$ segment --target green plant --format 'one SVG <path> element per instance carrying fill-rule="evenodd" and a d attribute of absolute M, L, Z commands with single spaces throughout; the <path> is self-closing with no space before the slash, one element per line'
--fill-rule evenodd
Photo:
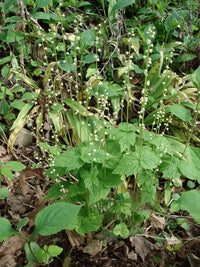
<path fill-rule="evenodd" d="M 6 134 L 11 131 L 8 141 L 8 150 L 12 151 L 16 137 L 24 126 L 31 129 L 43 156 L 36 155 L 37 163 L 43 165 L 44 161 L 50 165 L 45 172 L 54 184 L 47 193 L 46 200 L 55 199 L 55 203 L 41 211 L 36 217 L 35 230 L 25 247 L 26 255 L 30 266 L 36 261 L 47 264 L 61 253 L 61 248 L 52 246 L 41 248 L 34 241 L 35 234 L 49 235 L 65 229 L 75 229 L 81 236 L 106 229 L 118 237 L 124 238 L 134 233 L 139 233 L 148 221 L 153 211 L 162 212 L 163 216 L 170 211 L 187 210 L 196 223 L 200 223 L 199 216 L 193 206 L 193 201 L 199 203 L 199 191 L 194 187 L 200 183 L 199 175 L 200 167 L 199 148 L 193 146 L 194 142 L 199 142 L 197 122 L 199 114 L 200 69 L 197 65 L 199 47 L 198 20 L 195 11 L 197 1 L 129 1 L 114 0 L 108 1 L 59 1 L 54 0 L 36 1 L 22 1 L 8 0 L 0 4 L 2 14 L 0 40 L 10 53 L 0 60 L 2 78 L 0 100 L 0 112 L 3 118 L 0 131 Z M 2 218 L 0 222 L 0 236 L 3 240 L 14 234 L 20 235 L 21 225 L 15 232 L 7 220 Z M 176 187 L 183 188 L 183 177 L 191 190 L 172 195 L 172 188 Z M 10 164 L 0 166 L 1 174 L 11 178 Z M 72 220 L 59 225 L 59 221 L 62 216 L 67 220 L 71 213 Z M 48 217 L 54 215 L 55 219 L 51 226 Z M 1 192 L 5 198 L 8 192 L 3 187 Z M 8 120 L 14 120 L 12 126 L 8 127 Z M 9 81 L 15 83 L 14 87 L 9 88 Z M 18 224 L 25 225 L 27 218 Z M 174 254 L 176 249 L 169 247 Z"/>
<path fill-rule="evenodd" d="M 28 266 L 33 266 L 35 262 L 39 263 L 48 264 L 51 262 L 53 257 L 57 257 L 62 251 L 62 248 L 52 245 L 48 247 L 45 245 L 43 249 L 39 247 L 39 245 L 33 241 L 35 236 L 38 234 L 45 236 L 53 234 L 65 229 L 70 229 L 71 231 L 74 227 L 73 225 L 76 221 L 77 215 L 81 206 L 74 205 L 69 203 L 59 202 L 61 203 L 56 203 L 49 206 L 40 211 L 37 215 L 35 221 L 35 229 L 31 236 L 29 240 L 28 240 L 20 233 L 22 228 L 25 226 L 28 221 L 28 218 L 25 218 L 19 222 L 16 230 L 13 229 L 10 223 L 7 219 L 0 217 L 0 242 L 6 239 L 15 234 L 26 240 L 25 250 L 28 262 Z"/>
<path fill-rule="evenodd" d="M 13 170 L 14 172 L 18 172 L 24 169 L 25 167 L 25 165 L 19 162 L 13 161 L 7 161 L 4 165 L 1 161 L 0 164 L 0 199 L 4 199 L 4 198 L 8 197 L 9 193 L 8 194 L 8 189 L 5 187 L 1 187 L 1 184 L 2 176 L 13 179 L 14 178 L 13 174 Z"/>

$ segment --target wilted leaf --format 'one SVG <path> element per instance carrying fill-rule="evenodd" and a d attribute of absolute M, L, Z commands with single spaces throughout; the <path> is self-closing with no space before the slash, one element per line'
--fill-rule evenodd
<path fill-rule="evenodd" d="M 142 258 L 143 262 L 145 261 L 145 257 L 150 253 L 151 253 L 152 250 L 157 250 L 156 246 L 155 246 L 150 242 L 148 240 L 141 236 L 137 236 L 137 235 L 133 237 L 130 237 L 130 241 L 135 248 L 135 252 Z"/>
<path fill-rule="evenodd" d="M 83 248 L 83 252 L 86 253 L 91 254 L 89 255 L 94 256 L 98 253 L 101 252 L 102 248 L 102 241 L 95 239 L 92 240 L 88 243 L 86 247 Z"/>

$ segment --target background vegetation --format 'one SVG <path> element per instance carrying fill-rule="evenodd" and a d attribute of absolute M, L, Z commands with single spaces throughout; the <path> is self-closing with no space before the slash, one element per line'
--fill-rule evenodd
<path fill-rule="evenodd" d="M 62 252 L 61 248 L 53 245 L 40 248 L 33 238 L 38 234 L 47 236 L 65 229 L 74 230 L 81 235 L 89 235 L 105 230 L 114 236 L 123 238 L 146 231 L 151 221 L 153 214 L 161 218 L 171 215 L 170 219 L 166 222 L 160 238 L 170 234 L 170 226 L 188 228 L 184 215 L 189 214 L 196 224 L 200 224 L 200 160 L 199 137 L 200 73 L 199 0 L 169 1 L 100 0 L 96 1 L 19 0 L 9 0 L 1 2 L 0 55 L 1 76 L 0 87 L 0 130 L 2 143 L 12 155 L 16 155 L 17 138 L 25 129 L 32 134 L 31 140 L 35 145 L 32 168 L 43 168 L 47 179 L 52 183 L 45 200 L 50 204 L 39 212 L 35 220 L 35 228 L 25 247 L 26 254 L 30 267 L 36 261 L 46 264 Z M 25 217 L 20 221 L 15 231 L 9 221 L 2 217 L 0 221 L 0 241 L 4 240 L 14 234 L 21 236 L 21 229 L 29 220 Z M 25 169 L 25 165 L 17 161 L 8 161 L 0 166 L 1 177 L 14 178 L 14 173 Z M 0 193 L 1 199 L 7 198 L 9 194 L 7 187 L 2 186 Z M 179 218 L 174 218 L 173 214 L 179 214 Z"/>

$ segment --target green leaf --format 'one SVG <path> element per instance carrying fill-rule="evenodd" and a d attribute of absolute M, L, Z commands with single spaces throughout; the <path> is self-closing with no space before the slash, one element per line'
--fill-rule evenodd
<path fill-rule="evenodd" d="M 77 111 L 83 116 L 93 116 L 94 114 L 88 111 L 87 110 L 85 107 L 78 102 L 76 101 L 71 100 L 73 99 L 68 98 L 67 99 L 63 99 L 63 102 L 67 104 L 72 110 Z"/>
<path fill-rule="evenodd" d="M 117 4 L 116 2 L 112 8 L 112 11 L 116 10 L 120 10 L 118 9 L 126 7 L 135 3 L 135 0 L 119 0 L 121 1 L 117 1 Z"/>
<path fill-rule="evenodd" d="M 31 264 L 35 262 L 35 258 L 32 253 L 33 251 L 34 255 L 40 248 L 38 244 L 34 242 L 32 242 L 30 243 L 31 251 L 30 250 L 28 243 L 25 244 L 24 248 L 26 256 L 26 260 L 27 259 L 29 264 Z M 33 266 L 31 265 L 27 265 L 31 267 Z"/>
<path fill-rule="evenodd" d="M 4 99 L 3 106 L 0 114 L 4 115 L 3 116 L 7 114 L 10 108 L 10 107 L 7 101 L 5 100 Z M 0 105 L 2 105 L 2 101 L 3 101 L 2 99 L 0 102 Z"/>
<path fill-rule="evenodd" d="M 87 1 L 84 1 L 79 3 L 78 1 L 78 7 L 86 6 L 87 5 L 91 5 L 91 3 Z M 197 27 L 197 29 L 198 29 L 198 28 Z"/>
<path fill-rule="evenodd" d="M 176 178 L 180 177 L 181 173 L 181 172 L 178 167 L 180 166 L 180 160 L 178 158 L 174 157 L 167 157 L 162 160 L 162 164 L 160 165 L 159 170 L 161 172 L 163 172 L 163 177 L 166 178 Z"/>
<path fill-rule="evenodd" d="M 89 64 L 97 61 L 97 55 L 93 53 L 92 54 L 84 56 L 83 61 L 85 64 Z"/>
<path fill-rule="evenodd" d="M 157 167 L 158 164 L 160 159 L 159 158 L 156 154 L 150 147 L 146 146 L 145 145 L 142 149 L 141 154 L 141 158 L 140 162 L 142 167 L 145 169 L 153 170 L 153 169 Z"/>
<path fill-rule="evenodd" d="M 124 174 L 128 176 L 138 173 L 142 168 L 139 162 L 139 154 L 137 150 L 136 152 L 132 152 L 128 154 L 128 153 L 123 156 L 122 161 L 121 159 L 117 167 L 114 169 L 113 174 L 118 174 L 122 175 Z"/>
<path fill-rule="evenodd" d="M 15 161 L 9 161 L 7 162 L 6 162 L 5 166 L 6 166 L 10 167 L 13 171 L 18 172 L 19 172 L 27 167 L 23 164 L 19 162 Z"/>
<path fill-rule="evenodd" d="M 38 94 L 35 92 L 27 92 L 23 94 L 22 97 L 23 98 L 27 100 L 34 100 L 38 98 Z"/>
<path fill-rule="evenodd" d="M 11 104 L 10 106 L 16 109 L 20 110 L 24 107 L 25 103 L 22 101 L 18 100 L 14 100 Z"/>
<path fill-rule="evenodd" d="M 36 19 L 41 19 L 50 20 L 50 14 L 49 13 L 41 12 L 37 12 L 35 13 L 34 13 L 33 17 Z"/>
<path fill-rule="evenodd" d="M 119 85 L 115 84 L 111 84 L 110 82 L 104 81 L 102 82 L 100 82 L 92 87 L 92 90 L 90 90 L 91 95 L 96 97 L 100 97 L 101 98 L 106 96 L 111 97 L 117 96 L 119 95 L 118 91 L 122 88 Z"/>
<path fill-rule="evenodd" d="M 81 207 L 81 206 L 74 205 L 69 203 L 59 202 L 60 203 L 56 203 L 44 208 L 44 209 L 37 214 L 35 222 L 36 227 L 34 231 L 33 236 L 38 233 L 44 236 L 54 234 L 62 230 L 71 228 L 71 227 L 76 219 L 78 213 Z"/>
<path fill-rule="evenodd" d="M 34 70 L 34 74 L 37 76 L 40 76 L 42 73 L 42 69 L 38 68 Z"/>
<path fill-rule="evenodd" d="M 6 167 L 2 167 L 0 170 L 2 175 L 8 178 L 13 178 L 13 174 L 11 170 L 10 169 Z"/>
<path fill-rule="evenodd" d="M 140 185 L 141 185 L 147 182 L 151 182 L 153 184 L 157 184 L 158 186 L 158 180 L 156 178 L 155 172 L 151 170 L 147 170 L 149 169 L 145 170 L 142 170 L 137 176 L 137 180 L 139 184 Z"/>
<path fill-rule="evenodd" d="M 11 128 L 10 127 L 10 131 L 14 130 L 18 125 L 18 124 L 22 124 L 21 123 L 25 118 L 32 107 L 33 107 L 34 103 L 29 102 L 27 103 L 26 103 L 18 115 L 17 119 L 14 122 Z"/>
<path fill-rule="evenodd" d="M 137 65 L 133 63 L 132 66 L 135 71 L 135 72 L 139 74 L 144 73 L 144 70 L 142 69 Z"/>
<path fill-rule="evenodd" d="M 176 202 L 180 207 L 181 210 L 187 210 L 192 218 L 199 224 L 200 224 L 200 191 L 196 190 L 190 190 L 192 191 L 184 192 L 183 192 L 181 196 Z"/>
<path fill-rule="evenodd" d="M 170 112 L 183 121 L 188 121 L 192 120 L 192 117 L 190 111 L 181 105 L 177 104 L 173 104 L 175 105 L 171 105 L 165 106 L 165 110 L 166 112 Z"/>
<path fill-rule="evenodd" d="M 141 195 L 141 203 L 142 205 L 146 203 L 149 203 L 152 199 L 153 197 L 156 193 L 156 186 L 154 186 L 152 182 L 146 182 L 142 184 L 141 187 L 142 190 Z"/>
<path fill-rule="evenodd" d="M 8 57 L 5 57 L 1 59 L 0 60 L 0 65 L 6 64 L 6 63 L 10 62 L 10 61 L 12 57 L 10 56 L 6 56 Z"/>
<path fill-rule="evenodd" d="M 121 176 L 119 175 L 112 174 L 113 169 L 104 168 L 103 170 L 103 168 L 99 170 L 99 174 L 98 175 L 99 179 L 103 182 L 104 187 L 109 188 L 117 187 L 117 186 L 121 184 L 122 180 L 121 181 Z"/>
<path fill-rule="evenodd" d="M 199 177 L 200 169 L 200 156 L 199 158 L 200 149 L 198 148 L 193 148 L 192 146 L 188 146 L 184 154 L 185 158 L 185 159 L 181 161 L 180 168 L 180 170 L 184 176 L 190 179 L 195 180 L 197 180 L 199 184 L 200 182 L 200 175 Z"/>
<path fill-rule="evenodd" d="M 199 92 L 200 90 L 200 65 L 195 71 L 193 74 L 193 80 L 192 78 L 193 81 L 194 86 L 195 85 Z"/>
<path fill-rule="evenodd" d="M 60 68 L 66 72 L 75 72 L 76 68 L 76 67 L 73 63 L 72 58 L 71 56 L 67 56 L 66 59 L 67 60 L 60 60 L 58 65 L 59 65 Z"/>
<path fill-rule="evenodd" d="M 73 148 L 68 151 L 65 151 L 60 155 L 56 157 L 54 166 L 59 167 L 64 167 L 66 168 L 66 172 L 68 172 L 72 170 L 78 169 L 84 165 L 84 161 L 81 158 L 80 149 L 78 148 Z"/>
<path fill-rule="evenodd" d="M 177 59 L 178 62 L 185 62 L 190 61 L 196 58 L 197 56 L 197 55 L 189 53 L 185 53 L 185 54 L 179 56 Z"/>
<path fill-rule="evenodd" d="M 52 2 L 52 0 L 36 0 L 35 5 L 36 3 L 36 9 L 43 8 L 51 4 Z"/>
<path fill-rule="evenodd" d="M 16 118 L 15 114 L 14 113 L 10 113 L 4 116 L 5 121 L 6 120 L 12 120 Z"/>
<path fill-rule="evenodd" d="M 62 188 L 60 183 L 57 183 L 52 186 L 51 187 L 48 192 L 46 196 L 46 200 L 50 199 L 55 198 L 55 200 L 64 193 L 61 192 L 61 190 Z"/>
<path fill-rule="evenodd" d="M 119 224 L 118 224 L 114 227 L 113 232 L 116 236 L 122 236 L 120 237 L 125 238 L 129 236 L 129 231 L 127 225 L 123 222 Z"/>
<path fill-rule="evenodd" d="M 0 217 L 0 242 L 1 242 L 7 239 L 11 236 L 16 233 L 12 228 L 12 227 L 9 221 L 6 219 L 2 217 Z"/>
<path fill-rule="evenodd" d="M 26 217 L 21 220 L 19 222 L 17 226 L 17 231 L 19 231 L 20 232 L 23 227 L 28 223 L 29 219 L 30 218 Z"/>
<path fill-rule="evenodd" d="M 7 79 L 9 72 L 10 67 L 9 64 L 6 64 L 6 66 L 5 64 L 1 70 L 1 73 L 4 78 Z"/>
<path fill-rule="evenodd" d="M 141 153 L 140 153 L 138 149 L 137 151 L 125 154 L 120 162 L 113 172 L 113 174 L 118 174 L 122 175 L 124 174 L 128 176 L 135 174 L 141 171 L 143 169 L 142 168 L 151 170 L 157 167 L 159 160 L 158 156 L 152 150 L 150 147 L 145 146 L 144 148 L 143 146 Z"/>
<path fill-rule="evenodd" d="M 0 188 L 0 199 L 4 199 L 9 196 L 8 189 L 4 187 L 2 188 Z"/>
<path fill-rule="evenodd" d="M 95 37 L 95 36 L 92 30 L 87 30 L 83 32 L 82 32 L 80 36 L 80 40 L 81 48 L 84 49 L 88 49 L 92 47 L 94 43 Z"/>
<path fill-rule="evenodd" d="M 47 259 L 45 251 L 43 249 L 39 248 L 35 253 L 36 258 L 39 263 L 41 263 L 45 261 L 45 259 Z"/>
<path fill-rule="evenodd" d="M 16 34 L 17 33 L 12 30 L 9 30 L 7 33 L 6 39 L 6 43 L 11 43 L 15 41 Z"/>
<path fill-rule="evenodd" d="M 63 250 L 64 249 L 60 247 L 55 245 L 50 245 L 48 248 L 48 254 L 49 254 L 54 257 L 58 256 L 60 253 L 61 255 L 61 253 Z"/>
<path fill-rule="evenodd" d="M 118 128 L 113 128 L 109 131 L 111 140 L 112 139 L 115 139 L 119 141 L 120 146 L 121 150 L 121 152 L 123 152 L 127 150 L 132 146 L 135 144 L 136 136 L 137 136 L 135 132 L 137 129 L 133 125 L 125 123 L 120 123 L 118 126 Z"/>
<path fill-rule="evenodd" d="M 26 89 L 24 87 L 20 86 L 15 86 L 12 90 L 12 92 L 23 92 L 21 93 L 25 92 Z M 23 102 L 22 101 L 22 103 L 23 103 Z"/>
<path fill-rule="evenodd" d="M 98 172 L 97 170 L 91 173 L 91 170 L 81 170 L 80 174 L 81 176 L 84 180 L 85 187 L 88 189 L 89 193 L 89 197 L 88 204 L 90 205 L 102 199 L 105 199 L 108 194 L 110 190 L 110 188 L 104 186 L 104 183 L 100 180 L 99 180 L 97 176 Z"/>
<path fill-rule="evenodd" d="M 81 210 L 79 215 L 78 216 L 78 225 L 75 229 L 77 233 L 84 236 L 85 234 L 90 232 L 92 231 L 96 231 L 101 227 L 103 218 L 102 214 L 99 214 L 98 212 L 91 209 L 86 208 L 88 207 L 83 207 Z"/>
<path fill-rule="evenodd" d="M 112 213 L 116 214 L 120 214 L 122 213 L 131 217 L 132 211 L 132 204 L 130 200 L 131 199 L 127 200 L 121 199 L 123 200 L 116 200 L 116 203 L 111 207 L 109 211 Z"/>

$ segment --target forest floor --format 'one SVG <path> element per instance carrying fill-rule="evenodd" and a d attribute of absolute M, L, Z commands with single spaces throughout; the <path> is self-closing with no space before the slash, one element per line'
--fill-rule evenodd
<path fill-rule="evenodd" d="M 135 235 L 125 239 L 118 239 L 107 234 L 93 236 L 86 239 L 73 232 L 67 231 L 63 231 L 55 235 L 45 237 L 39 236 L 37 242 L 42 247 L 45 245 L 55 244 L 60 246 L 64 249 L 59 259 L 55 259 L 52 263 L 46 266 L 102 266 L 106 267 L 115 266 L 158 266 L 162 267 L 170 266 L 195 267 L 200 266 L 200 226 L 194 223 L 194 221 L 188 216 L 187 222 L 189 226 L 187 230 L 175 228 L 171 234 L 171 238 L 164 237 L 166 242 L 162 243 L 162 236 L 159 243 L 159 234 L 162 235 L 167 222 L 154 214 L 154 219 L 147 228 L 146 235 Z M 20 173 L 16 173 L 15 179 L 3 178 L 2 185 L 9 188 L 9 198 L 0 201 L 1 216 L 5 218 L 9 219 L 14 229 L 16 229 L 18 222 L 20 218 L 28 217 L 29 221 L 22 231 L 24 236 L 28 238 L 33 231 L 34 227 L 34 220 L 36 215 L 45 205 L 44 199 L 51 184 L 44 176 L 42 169 L 31 169 L 28 167 Z M 24 250 L 25 241 L 17 236 L 12 236 L 2 243 L 0 249 L 0 266 L 4 267 L 25 266 L 27 262 Z M 26 165 L 31 162 L 33 153 L 35 149 L 35 144 L 27 147 L 20 147 L 15 150 L 15 155 L 8 154 L 4 147 L 0 145 L 0 158 L 1 162 L 16 159 Z M 181 215 L 177 213 L 177 217 Z"/>

